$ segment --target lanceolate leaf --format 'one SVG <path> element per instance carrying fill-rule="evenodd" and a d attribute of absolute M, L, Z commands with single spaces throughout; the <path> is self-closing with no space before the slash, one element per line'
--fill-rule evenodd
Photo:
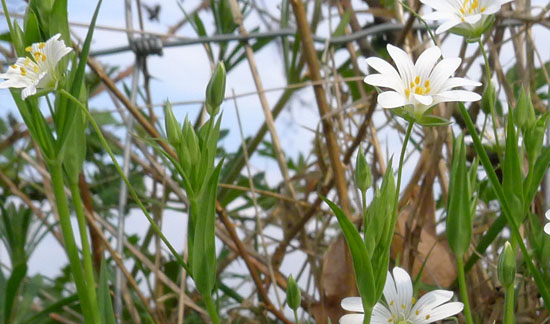
<path fill-rule="evenodd" d="M 349 246 L 352 255 L 355 273 L 357 280 L 357 286 L 364 304 L 367 303 L 366 307 L 372 307 L 377 303 L 376 294 L 375 279 L 369 256 L 363 241 L 359 233 L 355 227 L 340 208 L 335 204 L 326 198 L 323 198 L 335 214 Z"/>

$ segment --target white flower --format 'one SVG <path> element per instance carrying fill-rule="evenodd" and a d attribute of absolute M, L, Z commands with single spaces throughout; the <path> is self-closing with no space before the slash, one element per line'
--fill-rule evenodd
<path fill-rule="evenodd" d="M 413 295 L 413 288 L 411 279 L 407 272 L 401 268 L 395 267 L 393 270 L 393 278 L 390 272 L 388 273 L 383 293 L 387 303 L 378 302 L 374 307 L 371 319 L 371 324 L 386 324 L 390 323 L 399 324 L 425 324 L 435 322 L 446 318 L 461 312 L 463 308 L 463 303 L 459 302 L 447 302 L 453 297 L 453 292 L 444 290 L 436 290 L 429 292 L 416 301 Z M 363 308 L 361 298 L 357 297 L 350 297 L 342 300 L 341 305 L 345 310 L 356 312 L 363 312 Z M 364 314 L 348 314 L 340 318 L 340 324 L 363 324 Z"/>
<path fill-rule="evenodd" d="M 545 232 L 550 235 L 550 222 L 549 222 L 545 225 L 544 230 Z M 545 217 L 550 221 L 550 210 L 549 210 L 545 213 Z"/>
<path fill-rule="evenodd" d="M 433 8 L 434 11 L 421 17 L 426 20 L 437 20 L 442 21 L 441 25 L 437 28 L 436 33 L 440 34 L 454 27 L 469 29 L 477 29 L 483 26 L 489 17 L 499 11 L 502 5 L 513 0 L 421 0 L 422 3 Z"/>
<path fill-rule="evenodd" d="M 57 34 L 45 42 L 35 43 L 25 49 L 30 55 L 30 57 L 21 57 L 17 59 L 16 63 L 9 67 L 7 73 L 0 74 L 0 78 L 7 79 L 0 84 L 0 88 L 24 88 L 21 95 L 23 101 L 27 97 L 36 93 L 37 89 L 51 88 L 55 88 L 58 82 L 56 70 L 57 63 L 66 55 L 73 50 L 66 46 L 62 40 L 59 40 L 61 34 Z"/>
<path fill-rule="evenodd" d="M 391 89 L 391 91 L 384 91 L 378 95 L 378 103 L 385 108 L 396 108 L 401 107 L 412 108 L 414 115 L 421 116 L 427 109 L 441 102 L 460 101 L 475 101 L 480 100 L 481 96 L 474 92 L 462 90 L 452 90 L 456 87 L 469 86 L 480 86 L 481 83 L 462 78 L 450 76 L 457 70 L 461 62 L 461 58 L 445 58 L 440 61 L 441 49 L 437 46 L 426 49 L 419 57 L 414 65 L 408 54 L 395 46 L 388 44 L 386 48 L 396 65 L 397 70 L 387 62 L 377 57 L 371 57 L 366 60 L 369 66 L 380 74 L 369 74 L 363 81 L 371 85 Z"/>

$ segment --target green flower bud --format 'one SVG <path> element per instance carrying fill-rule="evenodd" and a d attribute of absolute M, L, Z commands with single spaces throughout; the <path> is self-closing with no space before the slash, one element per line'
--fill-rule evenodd
<path fill-rule="evenodd" d="M 199 141 L 194 129 L 190 122 L 186 117 L 183 127 L 183 142 L 187 149 L 188 157 L 192 166 L 197 166 L 200 159 L 200 150 Z"/>
<path fill-rule="evenodd" d="M 366 192 L 369 187 L 371 186 L 372 182 L 372 176 L 371 171 L 367 163 L 362 147 L 361 147 L 356 159 L 355 181 L 357 186 L 362 192 Z"/>
<path fill-rule="evenodd" d="M 536 118 L 530 95 L 526 94 L 522 87 L 520 94 L 516 107 L 515 112 L 516 125 L 522 129 L 531 128 L 535 126 L 536 122 Z"/>
<path fill-rule="evenodd" d="M 301 303 L 301 295 L 300 290 L 295 281 L 292 275 L 288 277 L 286 295 L 287 293 L 287 301 L 290 308 L 295 311 L 298 309 Z"/>
<path fill-rule="evenodd" d="M 498 270 L 498 277 L 500 282 L 504 287 L 508 287 L 511 285 L 513 285 L 516 271 L 516 265 L 515 254 L 509 242 L 506 242 L 502 251 L 499 257 Z"/>
<path fill-rule="evenodd" d="M 206 104 L 207 112 L 212 116 L 216 115 L 218 111 L 219 107 L 222 103 L 224 99 L 225 95 L 226 73 L 225 67 L 223 62 L 219 62 L 207 86 L 206 91 Z"/>
<path fill-rule="evenodd" d="M 181 140 L 182 136 L 180 128 L 178 123 L 173 113 L 172 108 L 170 102 L 167 101 L 164 108 L 165 120 L 165 127 L 169 143 L 173 146 L 177 147 Z"/>

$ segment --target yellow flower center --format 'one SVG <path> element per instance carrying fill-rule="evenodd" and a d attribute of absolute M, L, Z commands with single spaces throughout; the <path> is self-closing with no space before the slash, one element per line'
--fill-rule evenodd
<path fill-rule="evenodd" d="M 409 87 L 405 89 L 405 93 L 408 100 L 409 99 L 411 94 L 425 95 L 430 93 L 431 90 L 430 85 L 431 85 L 430 80 L 426 80 L 422 84 L 420 76 L 416 76 L 415 80 L 410 82 Z M 413 298 L 413 302 L 414 304 L 414 300 Z"/>
<path fill-rule="evenodd" d="M 477 13 L 478 8 L 480 13 L 483 13 L 486 9 L 486 7 L 484 6 L 480 8 L 479 0 L 464 0 L 460 9 L 460 12 L 462 15 L 461 19 L 464 23 L 465 19 L 464 17 L 467 15 L 470 15 L 474 13 Z"/>

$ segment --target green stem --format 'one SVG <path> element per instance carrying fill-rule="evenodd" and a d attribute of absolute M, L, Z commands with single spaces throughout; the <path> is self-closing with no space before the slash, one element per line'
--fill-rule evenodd
<path fill-rule="evenodd" d="M 477 153 L 497 197 L 501 205 L 502 211 L 510 228 L 512 236 L 517 242 L 522 253 L 524 261 L 533 277 L 545 304 L 546 309 L 550 312 L 550 294 L 543 278 L 541 274 L 534 264 L 531 255 L 527 249 L 520 232 L 519 227 L 513 214 L 512 213 L 504 192 L 487 154 L 481 143 L 472 121 L 463 104 L 459 103 L 459 109 L 464 120 L 472 137 L 475 147 Z"/>
<path fill-rule="evenodd" d="M 515 323 L 514 314 L 514 303 L 515 291 L 514 284 L 512 284 L 507 287 L 506 286 L 505 295 L 505 303 L 504 320 L 504 324 L 513 324 Z"/>
<path fill-rule="evenodd" d="M 213 324 L 220 324 L 219 314 L 218 316 L 217 310 L 211 295 L 207 294 L 209 295 L 203 295 L 203 300 L 205 304 L 208 313 L 211 319 Z"/>
<path fill-rule="evenodd" d="M 9 13 L 5 0 L 2 0 L 2 6 L 4 13 L 5 18 L 6 16 L 6 21 L 11 35 L 13 35 L 15 34 Z"/>
<path fill-rule="evenodd" d="M 83 261 L 84 265 L 84 271 L 86 278 L 88 287 L 96 287 L 90 247 L 87 233 L 87 229 L 83 206 L 82 199 L 81 201 L 80 191 L 77 183 L 73 182 L 69 186 L 71 193 L 76 215 L 79 229 L 82 248 Z M 96 303 L 97 299 L 95 289 L 89 289 L 90 298 L 92 303 Z"/>
<path fill-rule="evenodd" d="M 98 136 L 103 146 L 109 155 L 115 167 L 127 186 L 130 194 L 142 211 L 149 222 L 153 230 L 161 239 L 181 266 L 189 273 L 191 272 L 189 267 L 177 251 L 173 247 L 152 218 L 147 210 L 139 198 L 133 187 L 123 172 L 106 140 L 102 134 L 100 129 L 90 113 L 82 103 L 64 89 L 60 89 L 59 92 L 64 95 L 72 101 L 84 112 Z"/>
<path fill-rule="evenodd" d="M 297 310 L 293 310 L 296 324 L 300 323 L 299 322 L 299 318 L 298 315 Z"/>
<path fill-rule="evenodd" d="M 398 171 L 398 176 L 396 189 L 395 202 L 394 206 L 395 214 L 398 212 L 398 207 L 400 188 L 402 176 L 402 169 L 404 161 L 405 151 L 406 153 L 406 147 L 410 138 L 414 124 L 414 122 L 409 122 L 401 152 L 400 157 Z"/>
<path fill-rule="evenodd" d="M 372 307 L 370 308 L 365 308 L 364 311 L 364 315 L 363 324 L 370 324 L 371 319 L 372 315 L 372 311 L 373 311 Z"/>
<path fill-rule="evenodd" d="M 459 283 L 460 294 L 464 305 L 464 313 L 466 320 L 466 324 L 473 324 L 472 316 L 470 306 L 467 289 L 464 269 L 464 265 L 463 261 L 462 256 L 457 256 L 458 283 Z"/>
<path fill-rule="evenodd" d="M 51 180 L 59 216 L 59 220 L 72 273 L 74 278 L 77 291 L 86 324 L 95 324 L 100 322 L 98 315 L 99 311 L 96 300 L 91 301 L 91 296 L 95 294 L 95 287 L 87 284 L 83 274 L 79 256 L 70 219 L 70 213 L 64 189 L 63 172 L 60 162 L 48 163 L 48 168 L 50 172 Z"/>
<path fill-rule="evenodd" d="M 497 130 L 497 122 L 495 109 L 494 105 L 495 105 L 493 98 L 489 98 L 489 107 L 491 115 L 493 122 L 493 131 L 495 139 L 495 144 L 498 157 L 500 161 L 501 155 L 501 147 L 499 141 Z M 487 86 L 490 90 L 492 86 L 491 74 L 488 56 L 485 50 L 482 42 L 480 37 L 478 44 L 483 56 L 485 64 L 485 70 Z M 495 95 L 496 97 L 496 92 Z M 483 132 L 482 135 L 483 137 Z"/>

